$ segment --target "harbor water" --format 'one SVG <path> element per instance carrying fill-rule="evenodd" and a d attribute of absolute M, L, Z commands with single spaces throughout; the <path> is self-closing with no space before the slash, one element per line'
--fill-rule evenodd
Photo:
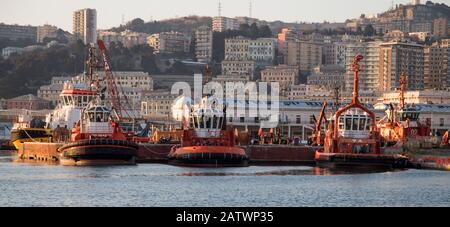
<path fill-rule="evenodd" d="M 450 206 L 450 177 L 449 172 L 416 170 L 368 172 L 362 171 L 334 171 L 306 166 L 254 166 L 243 168 L 188 168 L 157 164 L 141 164 L 133 166 L 85 167 L 64 167 L 56 165 L 14 162 L 11 156 L 0 157 L 0 206 L 151 206 L 163 207 L 170 206 L 228 206 L 253 206 L 257 207 L 276 206 L 288 207 L 307 206 Z"/>

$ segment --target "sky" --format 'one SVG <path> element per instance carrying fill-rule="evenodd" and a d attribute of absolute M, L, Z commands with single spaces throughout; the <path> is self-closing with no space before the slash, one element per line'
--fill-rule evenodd
<path fill-rule="evenodd" d="M 128 21 L 139 17 L 145 21 L 156 20 L 192 15 L 209 16 L 218 16 L 218 0 L 93 0 L 0 0 L 0 22 L 10 24 L 33 25 L 53 24 L 67 31 L 72 31 L 72 14 L 74 10 L 85 8 L 96 8 L 98 29 L 107 29 L 121 24 L 123 18 Z M 363 12 L 367 15 L 379 13 L 388 10 L 393 4 L 403 4 L 411 2 L 410 0 L 305 0 L 252 0 L 252 17 L 270 21 L 279 20 L 287 22 L 321 22 L 325 20 L 331 22 L 342 22 L 346 19 L 359 17 Z M 222 16 L 232 17 L 237 16 L 249 16 L 249 10 L 250 0 L 220 0 L 222 7 Z M 449 4 L 450 0 L 435 0 L 439 2 Z"/>

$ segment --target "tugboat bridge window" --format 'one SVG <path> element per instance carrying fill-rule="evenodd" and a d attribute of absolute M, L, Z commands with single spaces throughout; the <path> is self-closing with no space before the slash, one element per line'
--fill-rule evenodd
<path fill-rule="evenodd" d="M 364 115 L 342 115 L 339 119 L 339 128 L 340 130 L 353 131 L 369 131 L 370 129 L 371 124 L 371 120 L 368 116 Z"/>

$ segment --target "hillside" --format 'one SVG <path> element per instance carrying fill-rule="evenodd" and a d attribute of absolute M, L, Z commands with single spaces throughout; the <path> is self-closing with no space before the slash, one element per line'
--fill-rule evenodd
<path fill-rule="evenodd" d="M 116 27 L 109 30 L 119 32 L 126 30 L 130 30 L 138 32 L 146 33 L 151 34 L 163 32 L 174 31 L 178 31 L 186 33 L 191 33 L 197 28 L 204 25 L 211 26 L 212 17 L 190 16 L 185 17 L 156 21 L 145 22 L 139 18 L 134 19 L 125 25 L 124 26 Z"/>

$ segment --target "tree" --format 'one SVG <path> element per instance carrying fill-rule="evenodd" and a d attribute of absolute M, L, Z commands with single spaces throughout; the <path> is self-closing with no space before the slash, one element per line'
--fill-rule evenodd
<path fill-rule="evenodd" d="M 250 32 L 249 37 L 252 39 L 257 39 L 259 36 L 259 29 L 257 25 L 255 24 L 257 23 L 252 23 L 254 24 L 251 24 L 249 31 Z"/>
<path fill-rule="evenodd" d="M 271 30 L 268 25 L 264 25 L 260 27 L 259 30 L 259 37 L 263 37 L 268 38 L 273 36 L 273 34 Z"/>
<path fill-rule="evenodd" d="M 366 26 L 365 26 L 363 35 L 366 36 L 372 36 L 376 35 L 376 31 L 372 25 L 370 24 Z"/>

